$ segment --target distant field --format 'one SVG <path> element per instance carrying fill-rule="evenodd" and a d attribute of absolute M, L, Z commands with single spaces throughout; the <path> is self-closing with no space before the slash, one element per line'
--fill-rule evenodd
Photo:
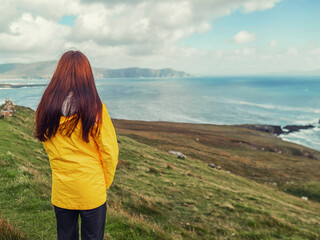
<path fill-rule="evenodd" d="M 320 236 L 320 203 L 316 201 L 305 201 L 300 198 L 279 190 L 283 186 L 303 186 L 303 179 L 310 184 L 306 191 L 313 192 L 319 178 L 319 160 L 314 159 L 319 153 L 298 145 L 281 141 L 270 135 L 250 130 L 227 126 L 201 125 L 194 124 L 182 125 L 171 123 L 151 123 L 113 119 L 119 141 L 120 155 L 115 179 L 108 194 L 108 207 L 105 239 L 313 239 L 317 240 Z M 1 218 L 10 223 L 15 232 L 14 239 L 22 239 L 21 234 L 27 239 L 56 239 L 56 229 L 53 209 L 50 201 L 51 175 L 47 156 L 41 144 L 32 137 L 34 121 L 32 109 L 18 106 L 18 112 L 11 118 L 0 119 L 0 210 Z M 185 160 L 169 155 L 168 150 L 181 151 L 188 156 Z M 223 170 L 212 169 L 207 166 L 208 161 L 222 166 Z M 272 152 L 274 147 L 281 149 L 282 153 Z M 0 227 L 0 236 L 7 232 Z M 290 193 L 300 195 L 294 192 L 292 187 Z M 295 183 L 285 184 L 287 180 Z M 277 182 L 277 186 L 268 183 Z"/>
<path fill-rule="evenodd" d="M 205 163 L 214 163 L 221 166 L 225 170 L 229 171 L 235 174 L 269 185 L 276 186 L 284 191 L 289 192 L 298 196 L 308 196 L 309 198 L 320 202 L 320 152 L 294 143 L 283 141 L 278 137 L 267 133 L 229 125 L 195 124 L 188 123 L 156 122 L 138 121 L 114 119 L 114 124 L 119 134 L 124 135 L 167 152 L 171 150 L 179 151 L 194 159 L 200 160 Z"/>

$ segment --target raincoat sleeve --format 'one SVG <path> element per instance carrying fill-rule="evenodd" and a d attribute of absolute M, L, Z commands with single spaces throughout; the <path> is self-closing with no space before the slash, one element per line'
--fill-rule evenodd
<path fill-rule="evenodd" d="M 102 112 L 102 116 L 100 128 L 100 133 L 98 137 L 96 137 L 96 142 L 98 146 L 101 157 L 101 162 L 103 170 L 106 183 L 106 189 L 109 189 L 112 183 L 115 174 L 116 168 L 118 161 L 118 157 L 119 151 L 117 139 L 114 127 L 113 125 L 107 109 L 104 103 L 102 103 L 103 107 Z"/>

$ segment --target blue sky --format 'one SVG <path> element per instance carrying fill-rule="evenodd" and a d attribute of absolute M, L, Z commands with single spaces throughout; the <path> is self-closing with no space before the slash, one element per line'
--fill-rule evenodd
<path fill-rule="evenodd" d="M 17 62 L 30 62 L 50 60 L 56 60 L 67 50 L 76 49 L 85 53 L 94 66 L 111 68 L 144 67 L 157 69 L 169 67 L 199 75 L 243 75 L 316 70 L 320 68 L 320 1 L 312 0 L 164 0 L 126 0 L 112 1 L 90 0 L 61 0 L 57 1 L 45 0 L 38 1 L 30 0 L 3 0 L 0 10 L 0 63 Z"/>
<path fill-rule="evenodd" d="M 65 15 L 57 22 L 60 24 L 70 26 L 74 26 L 76 18 L 76 16 L 72 15 Z"/>
<path fill-rule="evenodd" d="M 255 33 L 258 37 L 256 42 L 251 45 L 268 44 L 271 39 L 276 39 L 284 46 L 305 44 L 312 41 L 320 41 L 320 2 L 317 0 L 284 0 L 276 4 L 274 8 L 268 10 L 245 13 L 239 9 L 229 15 L 211 20 L 212 30 L 201 34 L 194 34 L 182 40 L 178 43 L 182 46 L 189 46 L 199 48 L 218 50 L 236 47 L 225 40 L 231 40 L 235 33 L 244 30 Z"/>

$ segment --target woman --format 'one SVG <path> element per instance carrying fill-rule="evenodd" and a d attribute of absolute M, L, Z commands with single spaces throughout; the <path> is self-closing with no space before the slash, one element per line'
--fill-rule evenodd
<path fill-rule="evenodd" d="M 118 160 L 119 150 L 115 131 L 106 106 L 101 101 L 96 88 L 92 71 L 90 64 L 85 55 L 78 51 L 69 51 L 64 53 L 59 61 L 55 72 L 42 97 L 35 114 L 36 124 L 35 137 L 42 142 L 48 155 L 52 172 L 52 194 L 51 201 L 54 206 L 57 223 L 58 240 L 66 239 L 70 240 L 79 239 L 78 217 L 81 216 L 81 240 L 103 239 L 107 209 L 106 202 L 107 196 L 106 191 L 110 186 L 113 180 Z"/>

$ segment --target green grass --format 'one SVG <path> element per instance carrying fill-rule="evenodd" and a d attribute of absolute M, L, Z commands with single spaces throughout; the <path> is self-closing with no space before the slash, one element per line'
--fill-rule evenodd
<path fill-rule="evenodd" d="M 147 145 L 153 146 L 162 151 L 167 152 L 170 150 L 180 151 L 188 157 L 202 161 L 204 163 L 214 163 L 220 166 L 225 170 L 237 175 L 253 180 L 259 183 L 276 186 L 281 190 L 289 189 L 298 184 L 303 184 L 310 182 L 319 184 L 320 174 L 320 152 L 294 143 L 284 141 L 273 135 L 267 133 L 236 126 L 228 125 L 199 124 L 168 122 L 154 122 L 114 119 L 114 123 L 117 129 L 118 134 L 129 137 Z M 317 189 L 317 186 L 313 187 L 304 188 L 304 192 L 305 196 L 313 195 Z M 299 192 L 288 192 L 299 196 Z M 312 200 L 319 200 L 312 196 Z"/>
<path fill-rule="evenodd" d="M 108 193 L 108 207 L 105 239 L 290 239 L 320 239 L 320 203 L 313 201 L 305 201 L 277 189 L 231 173 L 210 168 L 203 161 L 189 157 L 184 160 L 178 159 L 159 149 L 139 142 L 129 137 L 118 135 L 120 151 L 119 162 L 114 182 Z M 5 219 L 14 224 L 16 230 L 22 233 L 26 239 L 56 239 L 56 225 L 53 208 L 50 201 L 51 177 L 50 168 L 46 154 L 41 144 L 32 138 L 33 124 L 33 110 L 17 106 L 18 112 L 11 118 L 0 119 L 0 157 L 0 213 Z"/>
<path fill-rule="evenodd" d="M 311 200 L 320 202 L 320 182 L 308 182 L 304 183 L 300 182 L 301 183 L 296 183 L 292 182 L 294 183 L 289 183 L 285 186 L 282 186 L 283 190 L 299 197 L 304 196 L 306 196 Z"/>

